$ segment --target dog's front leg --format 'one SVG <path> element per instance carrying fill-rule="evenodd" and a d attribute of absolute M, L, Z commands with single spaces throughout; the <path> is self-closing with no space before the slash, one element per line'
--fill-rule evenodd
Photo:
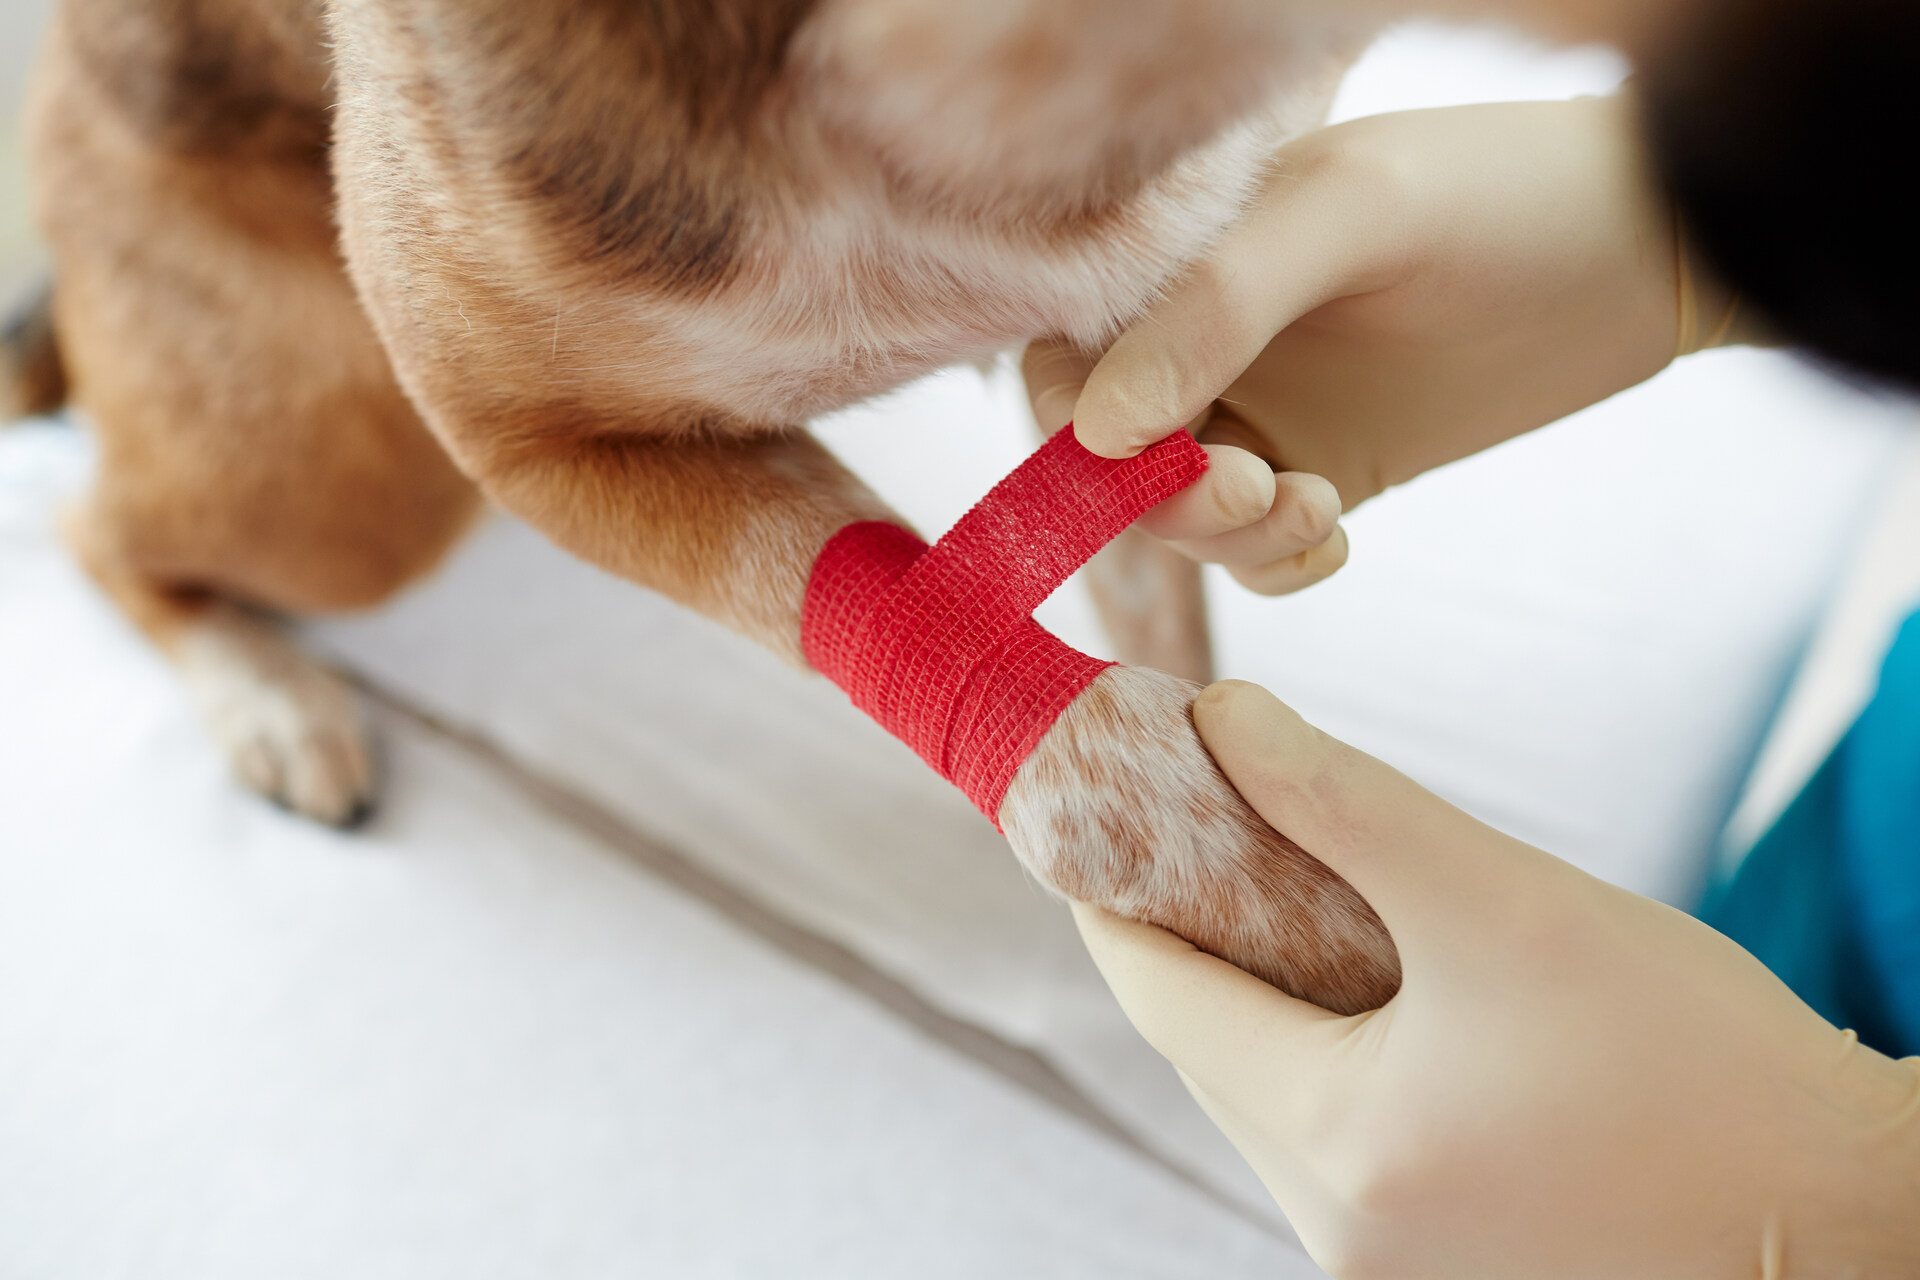
<path fill-rule="evenodd" d="M 804 430 L 744 437 L 657 437 L 603 433 L 466 452 L 484 488 L 497 501 L 574 554 L 630 581 L 649 587 L 755 640 L 796 665 L 805 666 L 800 643 L 802 608 L 813 563 L 832 534 L 858 520 L 902 520 Z"/>
<path fill-rule="evenodd" d="M 1233 791 L 1198 742 L 1189 717 L 1195 685 L 1142 667 L 1107 669 L 1068 706 L 1016 774 L 997 815 L 1022 861 L 1044 882 L 1068 896 L 1167 926 L 1297 994 L 1344 1012 L 1378 1006 L 1398 985 L 1397 956 L 1376 916 L 1349 886 L 1256 818 Z M 735 440 L 601 434 L 486 451 L 478 475 L 493 497 L 577 554 L 628 579 L 652 587 L 802 663 L 802 616 L 814 563 L 828 540 L 848 523 L 898 519 L 808 434 L 794 432 Z"/>

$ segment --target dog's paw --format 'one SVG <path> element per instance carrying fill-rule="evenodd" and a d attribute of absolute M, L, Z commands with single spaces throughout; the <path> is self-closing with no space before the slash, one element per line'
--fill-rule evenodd
<path fill-rule="evenodd" d="M 305 655 L 269 621 L 227 605 L 216 605 L 179 637 L 174 654 L 212 735 L 225 751 L 236 776 L 250 788 L 297 813 L 330 825 L 351 828 L 371 814 L 375 787 L 372 744 L 358 694 L 342 677 Z"/>
<path fill-rule="evenodd" d="M 1191 705 L 1199 686 L 1149 669 L 1117 666 L 1102 673 L 1063 713 L 1019 771 L 1000 808 L 1000 822 L 1023 863 L 1042 881 L 1068 897 L 1167 928 L 1206 950 L 1299 997 L 1342 1014 L 1377 1008 L 1394 994 L 1401 980 L 1397 953 L 1380 919 L 1353 888 L 1260 819 L 1236 793 L 1202 746 L 1191 722 Z"/>

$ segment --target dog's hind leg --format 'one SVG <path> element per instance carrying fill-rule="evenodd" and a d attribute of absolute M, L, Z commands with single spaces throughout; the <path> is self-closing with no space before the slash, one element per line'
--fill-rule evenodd
<path fill-rule="evenodd" d="M 1213 680 L 1213 659 L 1202 566 L 1140 528 L 1129 528 L 1095 556 L 1083 570 L 1089 593 L 1119 660 L 1130 666 L 1149 667 L 1203 686 Z"/>
<path fill-rule="evenodd" d="M 373 782 L 365 725 L 351 687 L 290 644 L 274 617 L 371 606 L 435 563 L 471 520 L 479 501 L 409 406 L 343 271 L 332 221 L 323 66 L 316 43 L 302 54 L 299 23 L 270 4 L 148 6 L 123 0 L 70 0 L 55 20 L 39 71 L 29 133 L 40 220 L 56 265 L 51 323 L 73 404 L 92 425 L 100 447 L 93 485 L 68 522 L 79 557 L 112 599 L 176 664 L 241 778 L 270 797 L 324 822 L 349 823 L 367 809 Z"/>
<path fill-rule="evenodd" d="M 1129 528 L 1095 556 L 1081 571 L 1098 616 L 1119 661 L 1128 665 L 1153 668 L 1202 686 L 1213 681 L 1213 657 L 1202 566 L 1141 528 Z M 1071 417 L 1074 401 L 1093 366 L 1092 358 L 1059 342 L 1037 341 L 1029 345 L 1022 362 L 1022 372 L 1029 385 L 1036 425 L 1044 438 L 1063 428 Z"/>
<path fill-rule="evenodd" d="M 289 641 L 272 618 L 205 590 L 171 587 L 127 564 L 97 536 L 92 506 L 82 506 L 71 513 L 67 532 L 84 566 L 112 600 L 176 666 L 211 735 L 226 755 L 235 775 L 250 788 L 297 812 L 332 825 L 352 826 L 371 811 L 376 781 L 372 751 L 358 697 L 343 677 L 312 660 Z"/>

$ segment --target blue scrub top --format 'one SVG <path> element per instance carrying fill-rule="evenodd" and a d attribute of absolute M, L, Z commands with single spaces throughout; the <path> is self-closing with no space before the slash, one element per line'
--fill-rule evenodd
<path fill-rule="evenodd" d="M 1699 913 L 1702 919 L 1747 947 L 1827 1019 L 1858 1031 L 1863 1041 L 1894 1056 L 1920 1055 L 1920 612 L 1905 621 L 1883 667 L 1874 699 L 1809 784 L 1725 883 L 1712 890 Z"/>

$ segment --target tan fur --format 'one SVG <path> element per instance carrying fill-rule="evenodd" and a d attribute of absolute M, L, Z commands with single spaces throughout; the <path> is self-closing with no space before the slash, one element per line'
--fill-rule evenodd
<path fill-rule="evenodd" d="M 207 619 L 152 606 L 202 591 L 295 612 L 370 604 L 434 562 L 468 519 L 474 497 L 447 463 L 581 557 L 684 601 L 799 662 L 799 610 L 812 560 L 836 528 L 887 510 L 800 428 L 810 418 L 947 363 L 1046 332 L 1097 345 L 1138 312 L 1237 217 L 1275 144 L 1315 123 L 1358 34 L 1335 21 L 1277 16 L 1267 0 L 1051 0 L 728 0 L 640 5 L 611 0 L 69 0 L 46 57 L 35 135 L 43 208 L 59 271 L 56 315 L 77 399 L 101 425 L 103 469 L 82 524 L 90 563 L 168 644 Z M 1102 678 L 1023 769 L 1003 815 L 1025 860 L 1050 883 L 1171 923 L 1278 979 L 1352 1005 L 1391 990 L 1379 925 L 1315 864 L 1272 840 L 1212 771 L 1184 719 L 1187 688 L 1128 671 Z M 363 313 L 338 268 L 314 123 L 329 109 L 340 240 Z M 1178 849 L 1158 849 L 1172 821 L 1192 827 Z M 1174 581 L 1150 555 L 1140 574 Z"/>

